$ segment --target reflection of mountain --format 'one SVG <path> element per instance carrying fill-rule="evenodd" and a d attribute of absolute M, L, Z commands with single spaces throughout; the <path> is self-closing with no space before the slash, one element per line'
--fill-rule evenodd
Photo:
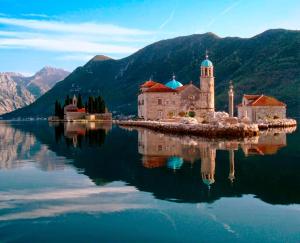
<path fill-rule="evenodd" d="M 29 133 L 23 133 L 21 130 L 15 129 L 6 124 L 1 124 L 0 129 L 0 151 L 1 149 L 0 158 L 0 169 L 12 169 L 18 167 L 23 166 L 24 162 L 33 161 L 39 161 L 38 167 L 39 167 L 43 170 L 52 170 L 63 169 L 64 165 L 62 161 L 57 160 L 53 162 L 53 152 L 48 149 L 45 145 L 41 144 L 36 140 L 35 136 Z"/>
<path fill-rule="evenodd" d="M 47 123 L 41 123 L 37 126 L 25 125 L 17 127 L 25 132 L 34 134 L 36 138 L 57 154 L 71 160 L 74 166 L 90 178 L 97 184 L 112 181 L 123 181 L 143 191 L 151 192 L 156 198 L 186 202 L 210 202 L 223 197 L 235 197 L 247 194 L 252 194 L 269 203 L 279 204 L 300 203 L 300 194 L 299 190 L 300 180 L 298 176 L 300 169 L 300 165 L 297 161 L 297 140 L 295 136 L 299 136 L 299 133 L 291 135 L 288 146 L 280 150 L 276 154 L 265 156 L 252 156 L 246 157 L 242 151 L 236 149 L 241 145 L 241 141 L 211 141 L 199 138 L 175 137 L 152 132 L 145 130 L 139 130 L 139 140 L 137 140 L 136 132 L 131 132 L 117 128 L 112 129 L 106 136 L 100 147 L 90 143 L 87 135 L 84 136 L 81 145 L 76 147 L 70 146 L 64 136 L 59 137 L 53 128 L 49 127 Z M 243 145 L 256 144 L 261 140 L 255 139 L 251 141 L 242 141 Z M 211 185 L 209 193 L 205 183 Z M 279 136 L 285 140 L 285 136 Z M 136 152 L 138 148 L 140 155 Z"/>

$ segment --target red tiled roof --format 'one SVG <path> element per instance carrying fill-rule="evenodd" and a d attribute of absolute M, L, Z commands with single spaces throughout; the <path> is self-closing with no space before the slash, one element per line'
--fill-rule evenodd
<path fill-rule="evenodd" d="M 145 155 L 143 158 L 143 166 L 146 168 L 153 168 L 164 167 L 166 163 L 167 159 L 166 157 L 159 156 Z"/>
<path fill-rule="evenodd" d="M 280 101 L 273 97 L 262 95 L 244 95 L 244 98 L 248 99 L 251 102 L 246 106 L 286 106 L 286 104 Z"/>
<path fill-rule="evenodd" d="M 251 106 L 286 106 L 286 104 L 272 97 L 268 96 L 261 95 L 260 97 L 253 101 L 250 105 Z"/>
<path fill-rule="evenodd" d="M 278 150 L 286 146 L 283 144 L 272 145 L 266 144 L 262 144 L 257 146 L 256 146 L 259 151 L 266 155 L 269 155 L 276 154 Z"/>
<path fill-rule="evenodd" d="M 159 83 L 156 83 L 155 85 L 151 87 L 147 90 L 144 92 L 176 92 L 176 90 L 171 89 L 164 85 Z"/>
<path fill-rule="evenodd" d="M 175 89 L 178 91 L 181 91 L 185 89 L 188 85 L 184 85 Z"/>
<path fill-rule="evenodd" d="M 78 109 L 77 112 L 84 112 L 85 113 L 86 112 L 85 108 L 80 108 L 82 109 Z"/>
<path fill-rule="evenodd" d="M 156 83 L 157 85 L 157 82 L 150 80 L 148 81 L 147 81 L 143 84 L 140 86 L 144 88 L 149 88 L 155 85 Z"/>
<path fill-rule="evenodd" d="M 262 95 L 250 95 L 244 94 L 244 98 L 246 98 L 248 100 L 254 100 L 260 97 Z"/>

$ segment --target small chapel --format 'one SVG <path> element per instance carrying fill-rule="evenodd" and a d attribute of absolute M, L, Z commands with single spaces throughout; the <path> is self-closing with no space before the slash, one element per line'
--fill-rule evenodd
<path fill-rule="evenodd" d="M 199 86 L 196 86 L 192 83 L 184 85 L 173 75 L 173 79 L 164 84 L 151 80 L 151 79 L 143 83 L 140 87 L 140 91 L 138 97 L 138 118 L 146 120 L 164 120 L 171 119 L 175 117 L 182 117 L 186 116 L 195 117 L 204 117 L 207 113 L 215 111 L 214 77 L 214 70 L 213 63 L 208 58 L 207 52 L 206 55 L 205 60 L 202 61 L 200 68 Z"/>

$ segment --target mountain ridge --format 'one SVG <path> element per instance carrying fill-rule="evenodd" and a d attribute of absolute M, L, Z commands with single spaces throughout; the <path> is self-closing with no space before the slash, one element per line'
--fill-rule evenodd
<path fill-rule="evenodd" d="M 103 95 L 110 110 L 117 114 L 136 114 L 136 101 L 139 85 L 152 76 L 154 80 L 165 83 L 169 80 L 174 72 L 176 79 L 187 85 L 192 79 L 199 86 L 200 63 L 204 59 L 205 49 L 209 50 L 209 57 L 215 67 L 215 82 L 216 106 L 218 110 L 227 110 L 227 91 L 229 80 L 233 80 L 235 88 L 235 103 L 239 103 L 243 93 L 254 93 L 274 96 L 288 105 L 288 114 L 294 116 L 299 116 L 299 100 L 296 93 L 300 90 L 300 31 L 280 29 L 272 29 L 250 38 L 230 37 L 220 37 L 212 33 L 198 34 L 178 37 L 171 39 L 158 41 L 143 48 L 129 56 L 118 60 L 110 59 L 101 62 L 91 60 L 83 66 L 77 68 L 66 78 L 29 106 L 6 115 L 5 118 L 33 116 L 32 117 L 40 116 L 44 117 L 51 115 L 55 99 L 63 100 L 66 94 L 81 93 L 85 99 L 90 95 Z"/>
<path fill-rule="evenodd" d="M 53 87 L 56 82 L 60 81 L 66 77 L 70 73 L 65 70 L 46 66 L 33 75 L 28 77 L 20 73 L 12 72 L 0 72 L 0 114 L 13 111 L 13 110 L 21 108 L 32 103 L 43 94 Z"/>

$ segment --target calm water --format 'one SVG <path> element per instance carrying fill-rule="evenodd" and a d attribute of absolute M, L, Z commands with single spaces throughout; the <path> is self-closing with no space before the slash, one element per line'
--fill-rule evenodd
<path fill-rule="evenodd" d="M 141 129 L 133 130 L 91 123 L 87 125 L 81 124 L 50 125 L 46 122 L 15 122 L 0 124 L 0 242 L 159 242 L 300 242 L 300 131 L 290 131 L 276 130 L 264 133 L 260 137 L 241 141 L 210 140 L 206 139 L 165 135 Z"/>

